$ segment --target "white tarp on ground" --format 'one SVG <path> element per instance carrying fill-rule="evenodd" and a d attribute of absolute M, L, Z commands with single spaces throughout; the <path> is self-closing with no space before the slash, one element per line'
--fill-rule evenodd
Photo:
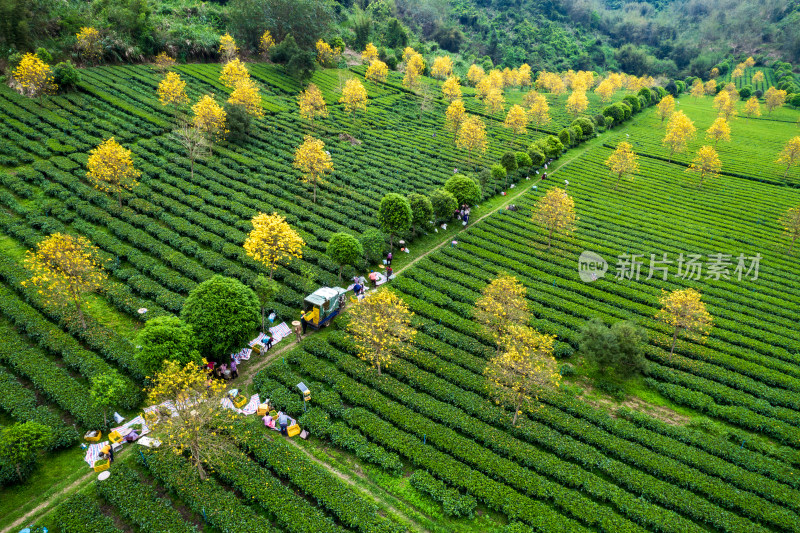
<path fill-rule="evenodd" d="M 255 393 L 250 399 L 248 403 L 240 409 L 234 406 L 232 401 L 228 396 L 224 397 L 221 401 L 221 405 L 225 408 L 233 410 L 240 414 L 250 415 L 256 413 L 257 410 L 260 403 L 259 395 Z"/>
<path fill-rule="evenodd" d="M 100 452 L 101 448 L 110 442 L 108 441 L 103 441 L 103 442 L 91 444 L 87 449 L 84 459 L 89 465 L 90 468 L 94 468 L 94 462 L 100 459 Z"/>

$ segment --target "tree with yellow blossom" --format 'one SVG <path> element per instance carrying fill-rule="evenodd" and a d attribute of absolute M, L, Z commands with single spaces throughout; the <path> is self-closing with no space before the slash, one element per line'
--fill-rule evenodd
<path fill-rule="evenodd" d="M 95 27 L 82 27 L 76 35 L 76 47 L 84 60 L 93 63 L 99 61 L 102 54 L 102 47 L 100 43 L 100 33 Z"/>
<path fill-rule="evenodd" d="M 789 252 L 791 255 L 795 243 L 800 235 L 800 207 L 789 208 L 779 222 L 784 229 L 785 236 L 790 240 L 790 248 Z"/>
<path fill-rule="evenodd" d="M 630 175 L 632 180 L 632 175 L 637 172 L 639 168 L 636 153 L 632 150 L 632 146 L 629 142 L 623 141 L 617 145 L 615 150 L 605 163 L 611 173 L 617 177 L 614 189 L 616 190 L 623 175 Z"/>
<path fill-rule="evenodd" d="M 760 105 L 757 97 L 753 96 L 746 101 L 744 109 L 744 113 L 749 117 L 756 117 L 761 116 Z"/>
<path fill-rule="evenodd" d="M 515 135 L 521 135 L 527 133 L 527 125 L 528 119 L 524 109 L 519 105 L 515 105 L 510 108 L 503 125 L 512 130 Z"/>
<path fill-rule="evenodd" d="M 473 115 L 471 115 L 462 121 L 461 125 L 456 135 L 455 143 L 458 148 L 468 152 L 468 164 L 472 164 L 472 157 L 473 153 L 483 154 L 486 150 L 488 144 L 485 125 L 481 119 Z"/>
<path fill-rule="evenodd" d="M 573 198 L 569 196 L 565 190 L 556 187 L 548 190 L 537 202 L 534 215 L 533 220 L 543 227 L 548 233 L 548 249 L 550 248 L 553 235 L 557 233 L 570 233 L 574 231 L 576 220 L 575 207 Z"/>
<path fill-rule="evenodd" d="M 500 90 L 493 87 L 491 79 L 488 76 L 483 78 L 479 81 L 475 87 L 475 99 L 483 100 L 491 90 Z"/>
<path fill-rule="evenodd" d="M 356 346 L 358 357 L 377 370 L 378 375 L 382 374 L 382 369 L 390 365 L 395 358 L 409 348 L 415 337 L 416 332 L 411 323 L 413 315 L 406 303 L 391 290 L 370 291 L 367 296 L 352 306 L 348 311 L 349 319 L 347 327 Z"/>
<path fill-rule="evenodd" d="M 208 477 L 206 465 L 215 463 L 226 458 L 228 449 L 223 440 L 218 437 L 219 428 L 225 424 L 223 416 L 224 411 L 220 406 L 221 400 L 226 396 L 228 388 L 223 380 L 212 379 L 206 368 L 194 362 L 189 362 L 184 365 L 178 362 L 168 360 L 152 379 L 152 384 L 147 391 L 147 402 L 159 406 L 159 439 L 166 448 L 179 455 L 188 454 L 192 465 L 202 481 Z"/>
<path fill-rule="evenodd" d="M 305 243 L 299 233 L 290 226 L 283 216 L 273 212 L 272 214 L 260 213 L 253 217 L 251 221 L 253 228 L 246 239 L 243 246 L 248 256 L 268 269 L 271 280 L 276 266 L 280 262 L 294 258 L 298 259 L 302 258 Z"/>
<path fill-rule="evenodd" d="M 718 110 L 719 116 L 724 118 L 726 121 L 735 116 L 737 112 L 735 104 L 736 104 L 736 98 L 731 96 L 731 94 L 727 91 L 723 90 L 714 98 L 713 106 Z"/>
<path fill-rule="evenodd" d="M 670 118 L 674 112 L 675 108 L 675 101 L 673 95 L 665 95 L 660 101 L 657 105 L 657 111 L 663 125 L 665 119 Z"/>
<path fill-rule="evenodd" d="M 361 55 L 362 61 L 369 64 L 378 59 L 378 55 L 379 55 L 377 47 L 371 42 L 366 45 L 365 49 Z"/>
<path fill-rule="evenodd" d="M 527 107 L 527 115 L 529 119 L 534 125 L 534 130 L 549 123 L 551 119 L 549 112 L 549 106 L 545 96 L 534 91 L 526 93 L 524 102 Z"/>
<path fill-rule="evenodd" d="M 454 76 L 450 76 L 442 85 L 442 92 L 444 97 L 450 102 L 452 102 L 457 99 L 460 99 L 462 95 L 461 87 L 458 78 Z"/>
<path fill-rule="evenodd" d="M 691 89 L 690 94 L 694 97 L 695 101 L 700 97 L 705 95 L 705 89 L 702 80 L 696 78 L 693 83 Z"/>
<path fill-rule="evenodd" d="M 188 102 L 188 97 L 185 90 L 186 86 L 186 82 L 181 79 L 180 75 L 174 72 L 168 72 L 159 84 L 157 90 L 159 100 L 163 106 L 173 105 L 178 107 Z"/>
<path fill-rule="evenodd" d="M 712 68 L 710 72 L 710 76 L 712 79 L 717 78 L 720 74 L 720 72 L 719 68 L 715 67 L 713 68 Z"/>
<path fill-rule="evenodd" d="M 154 68 L 162 73 L 168 71 L 174 67 L 176 63 L 175 59 L 170 56 L 165 52 L 161 51 L 154 59 Z"/>
<path fill-rule="evenodd" d="M 192 121 L 195 127 L 199 129 L 211 141 L 217 141 L 223 139 L 227 133 L 227 115 L 223 108 L 216 103 L 212 96 L 205 95 L 191 108 L 194 115 Z"/>
<path fill-rule="evenodd" d="M 272 49 L 276 44 L 276 43 L 270 31 L 266 30 L 261 36 L 259 40 L 259 50 L 263 58 L 267 59 Z"/>
<path fill-rule="evenodd" d="M 584 112 L 588 107 L 588 99 L 584 90 L 575 89 L 569 96 L 566 103 L 566 110 L 571 116 L 576 116 Z"/>
<path fill-rule="evenodd" d="M 767 108 L 769 115 L 775 109 L 784 105 L 787 95 L 787 91 L 777 89 L 773 86 L 771 86 L 764 95 L 765 99 L 765 104 Z"/>
<path fill-rule="evenodd" d="M 406 63 L 410 60 L 413 56 L 418 54 L 412 47 L 408 46 L 406 48 L 405 46 L 402 56 L 402 61 Z"/>
<path fill-rule="evenodd" d="M 706 131 L 706 137 L 713 141 L 715 148 L 719 141 L 730 141 L 730 127 L 727 121 L 724 117 L 718 117 Z"/>
<path fill-rule="evenodd" d="M 755 64 L 755 61 L 753 57 L 751 56 L 750 56 L 743 62 L 744 66 L 748 68 L 752 68 Z"/>
<path fill-rule="evenodd" d="M 333 48 L 323 40 L 319 39 L 315 45 L 317 53 L 317 60 L 321 66 L 328 68 L 333 68 L 338 64 L 342 51 L 341 47 L 337 47 Z"/>
<path fill-rule="evenodd" d="M 529 306 L 526 298 L 527 290 L 514 276 L 503 273 L 484 287 L 480 297 L 476 300 L 473 315 L 475 320 L 497 344 L 498 355 L 502 347 L 501 340 L 504 334 L 510 326 L 525 326 L 529 319 Z"/>
<path fill-rule="evenodd" d="M 663 322 L 673 330 L 670 355 L 673 355 L 678 335 L 683 334 L 690 338 L 703 342 L 713 326 L 713 319 L 707 310 L 705 305 L 701 300 L 701 294 L 693 288 L 675 290 L 670 293 L 663 292 L 660 301 L 662 307 L 656 315 L 656 319 Z"/>
<path fill-rule="evenodd" d="M 54 94 L 57 89 L 51 68 L 39 58 L 35 54 L 27 53 L 22 58 L 19 64 L 13 72 L 13 79 L 22 94 L 30 98 L 36 98 L 48 94 Z"/>
<path fill-rule="evenodd" d="M 377 59 L 371 62 L 365 73 L 365 79 L 369 80 L 375 83 L 383 83 L 386 81 L 388 74 L 388 68 L 387 64 Z"/>
<path fill-rule="evenodd" d="M 233 37 L 228 33 L 227 33 L 220 37 L 220 45 L 218 51 L 223 62 L 229 62 L 237 57 L 239 50 Z"/>
<path fill-rule="evenodd" d="M 493 88 L 489 90 L 484 99 L 485 110 L 487 114 L 493 114 L 503 111 L 505 100 L 502 91 L 499 89 Z"/>
<path fill-rule="evenodd" d="M 237 58 L 234 58 L 223 66 L 220 76 L 220 81 L 225 87 L 233 89 L 242 80 L 249 79 L 250 75 L 246 67 L 245 63 Z"/>
<path fill-rule="evenodd" d="M 296 149 L 293 166 L 301 171 L 302 174 L 301 181 L 312 184 L 313 190 L 313 202 L 316 203 L 316 194 L 318 185 L 324 182 L 324 176 L 334 170 L 331 156 L 325 149 L 324 142 L 309 135 L 306 135 L 303 143 Z"/>
<path fill-rule="evenodd" d="M 425 67 L 423 57 L 419 54 L 415 53 L 407 60 L 406 65 L 405 74 L 402 82 L 404 87 L 411 90 L 416 90 L 419 84 L 421 75 Z"/>
<path fill-rule="evenodd" d="M 717 85 L 716 81 L 712 79 L 707 81 L 704 85 L 704 90 L 706 95 L 709 96 L 713 95 L 716 93 Z"/>
<path fill-rule="evenodd" d="M 759 83 L 764 82 L 765 77 L 764 76 L 763 71 L 757 71 L 753 76 L 751 80 L 752 83 L 755 84 Z"/>
<path fill-rule="evenodd" d="M 674 153 L 682 153 L 686 148 L 687 143 L 696 135 L 696 128 L 691 120 L 681 111 L 677 111 L 671 116 L 667 126 L 667 131 L 664 140 L 661 142 L 670 150 L 668 162 L 670 162 Z"/>
<path fill-rule="evenodd" d="M 523 63 L 519 68 L 517 72 L 517 85 L 521 88 L 531 87 L 532 82 L 531 71 L 531 67 L 527 63 Z"/>
<path fill-rule="evenodd" d="M 362 112 L 366 112 L 367 108 L 368 96 L 366 90 L 359 80 L 355 78 L 352 78 L 347 80 L 343 89 L 342 95 L 338 102 L 343 104 L 344 109 L 348 114 L 355 115 Z"/>
<path fill-rule="evenodd" d="M 490 397 L 499 405 L 506 405 L 513 409 L 512 425 L 515 425 L 524 408 L 529 407 L 538 400 L 538 394 L 544 390 L 557 388 L 560 384 L 561 378 L 558 368 L 558 364 L 552 353 L 556 336 L 543 334 L 525 326 L 513 325 L 508 327 L 501 340 L 503 351 L 488 362 L 484 372 Z"/>
<path fill-rule="evenodd" d="M 435 57 L 431 70 L 431 76 L 438 79 L 445 79 L 452 76 L 453 72 L 453 64 L 452 59 L 448 56 Z"/>
<path fill-rule="evenodd" d="M 324 118 L 329 114 L 326 103 L 320 90 L 315 84 L 311 83 L 302 91 L 298 97 L 300 112 L 301 117 L 309 121 L 313 130 L 314 121 L 317 117 Z"/>
<path fill-rule="evenodd" d="M 91 184 L 99 190 L 117 195 L 119 208 L 122 208 L 121 195 L 123 190 L 131 191 L 138 183 L 137 179 L 141 173 L 134 167 L 131 151 L 123 147 L 115 141 L 114 136 L 89 152 L 87 177 Z"/>
<path fill-rule="evenodd" d="M 700 148 L 695 158 L 685 172 L 696 172 L 700 175 L 700 180 L 697 188 L 702 187 L 703 182 L 706 177 L 714 178 L 718 176 L 721 169 L 721 162 L 715 149 L 711 146 L 706 145 Z"/>
<path fill-rule="evenodd" d="M 465 106 L 462 100 L 458 99 L 452 102 L 448 107 L 446 113 L 446 128 L 456 134 L 457 134 L 466 114 Z"/>
<path fill-rule="evenodd" d="M 743 77 L 744 73 L 744 69 L 738 66 L 734 69 L 734 70 L 731 75 L 731 79 L 735 79 Z"/>
<path fill-rule="evenodd" d="M 84 329 L 87 327 L 81 302 L 83 295 L 94 292 L 101 289 L 107 278 L 98 248 L 91 244 L 85 237 L 59 233 L 55 233 L 38 242 L 35 251 L 27 251 L 24 261 L 25 268 L 31 272 L 31 278 L 22 282 L 23 286 L 31 285 L 40 289 L 40 293 L 55 301 L 72 301 L 75 305 L 81 325 Z"/>
<path fill-rule="evenodd" d="M 797 136 L 789 140 L 781 152 L 777 161 L 775 162 L 786 165 L 786 170 L 783 177 L 784 181 L 787 177 L 791 166 L 800 163 L 800 136 Z"/>
<path fill-rule="evenodd" d="M 242 106 L 247 113 L 256 118 L 260 118 L 264 116 L 264 112 L 261 103 L 261 98 L 259 88 L 252 79 L 248 77 L 237 82 L 228 100 L 228 103 Z"/>
<path fill-rule="evenodd" d="M 595 89 L 594 92 L 600 97 L 603 102 L 609 102 L 615 90 L 613 82 L 609 78 L 605 78 Z"/>
<path fill-rule="evenodd" d="M 467 79 L 470 85 L 474 87 L 485 77 L 485 72 L 483 68 L 473 63 L 468 70 L 467 75 Z"/>

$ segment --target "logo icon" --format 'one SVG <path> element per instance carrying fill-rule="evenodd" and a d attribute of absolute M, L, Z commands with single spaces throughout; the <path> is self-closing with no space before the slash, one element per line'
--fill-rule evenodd
<path fill-rule="evenodd" d="M 600 278 L 604 277 L 608 269 L 608 264 L 604 258 L 595 252 L 588 251 L 584 251 L 579 255 L 578 266 L 578 271 L 580 279 L 584 282 L 593 282 Z"/>

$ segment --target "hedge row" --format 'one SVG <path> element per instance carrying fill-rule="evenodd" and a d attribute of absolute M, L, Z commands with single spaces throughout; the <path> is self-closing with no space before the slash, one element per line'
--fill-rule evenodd
<path fill-rule="evenodd" d="M 462 495 L 456 490 L 448 487 L 441 481 L 435 478 L 425 471 L 418 470 L 413 473 L 409 479 L 411 485 L 422 492 L 427 494 L 442 504 L 444 513 L 447 516 L 472 518 L 477 504 L 476 500 L 470 495 Z"/>
<path fill-rule="evenodd" d="M 61 504 L 54 515 L 54 521 L 60 533 L 118 533 L 119 529 L 110 517 L 102 513 L 97 502 L 85 494 L 78 493 L 70 497 Z"/>

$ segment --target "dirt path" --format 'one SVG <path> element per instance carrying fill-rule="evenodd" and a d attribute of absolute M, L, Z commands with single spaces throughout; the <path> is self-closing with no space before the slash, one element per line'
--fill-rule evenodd
<path fill-rule="evenodd" d="M 287 438 L 286 441 L 306 455 L 310 460 L 319 465 L 367 497 L 374 500 L 376 504 L 394 514 L 404 519 L 409 526 L 415 531 L 425 531 L 424 527 L 389 503 L 372 492 L 362 487 L 348 475 L 339 471 L 331 465 L 313 455 L 293 440 Z M 365 476 L 358 476 L 370 485 L 371 483 Z"/>

